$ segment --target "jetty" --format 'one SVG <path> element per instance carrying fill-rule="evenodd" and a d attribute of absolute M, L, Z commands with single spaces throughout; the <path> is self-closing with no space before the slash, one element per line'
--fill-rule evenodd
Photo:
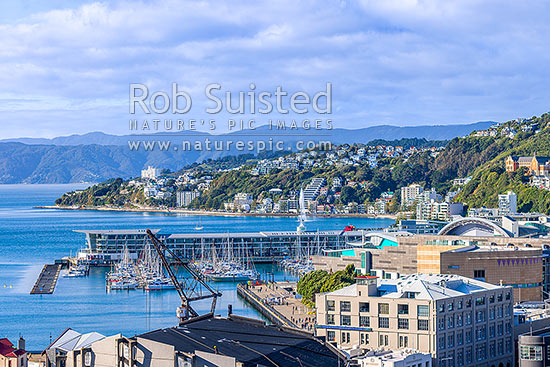
<path fill-rule="evenodd" d="M 63 265 L 61 264 L 45 264 L 38 278 L 31 291 L 30 294 L 51 294 L 54 292 L 57 281 L 58 281 L 59 275 Z"/>

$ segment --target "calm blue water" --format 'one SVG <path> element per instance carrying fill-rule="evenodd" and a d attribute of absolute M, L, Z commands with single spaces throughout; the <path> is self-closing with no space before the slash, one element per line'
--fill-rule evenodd
<path fill-rule="evenodd" d="M 41 350 L 67 327 L 83 332 L 97 331 L 107 336 L 120 332 L 128 336 L 154 329 L 173 326 L 176 322 L 175 311 L 180 301 L 175 291 L 146 293 L 140 290 L 106 293 L 104 279 L 105 269 L 95 268 L 87 278 L 60 278 L 53 295 L 29 295 L 30 290 L 44 264 L 77 251 L 84 245 L 84 235 L 72 231 L 78 229 L 157 228 L 167 232 L 193 232 L 198 220 L 196 216 L 176 214 L 107 212 L 33 209 L 36 205 L 50 205 L 64 192 L 85 187 L 85 185 L 0 185 L 0 337 L 7 337 L 14 342 L 20 334 L 27 340 L 27 350 Z M 201 222 L 204 227 L 203 232 L 246 232 L 264 230 L 295 230 L 297 225 L 296 218 L 262 217 L 225 217 L 203 216 Z M 308 230 L 340 229 L 349 224 L 362 228 L 385 227 L 394 221 L 385 219 L 350 218 L 316 218 L 307 223 Z M 237 297 L 234 284 L 215 284 L 224 295 L 218 303 L 217 313 L 225 315 L 228 304 L 232 304 L 235 314 L 253 317 L 261 317 Z M 206 311 L 209 307 L 209 300 L 194 306 L 200 311 Z M 276 271 L 276 280 L 293 279 L 289 275 Z M 260 272 L 272 271 L 270 265 L 262 265 L 257 267 Z"/>

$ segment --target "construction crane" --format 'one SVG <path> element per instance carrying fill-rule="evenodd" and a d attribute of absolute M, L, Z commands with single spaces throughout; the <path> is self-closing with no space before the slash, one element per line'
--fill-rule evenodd
<path fill-rule="evenodd" d="M 164 268 L 168 274 L 181 299 L 182 304 L 177 310 L 177 315 L 180 325 L 189 320 L 200 316 L 196 310 L 191 306 L 191 302 L 205 299 L 212 298 L 212 301 L 210 313 L 214 313 L 216 306 L 217 298 L 221 297 L 221 293 L 212 289 L 206 282 L 201 275 L 190 266 L 189 263 L 172 251 L 147 228 L 147 233 L 152 242 L 154 247 L 160 258 Z M 173 269 L 165 254 L 168 253 L 175 265 L 180 266 L 189 273 L 189 276 L 180 281 L 177 277 L 177 270 Z"/>

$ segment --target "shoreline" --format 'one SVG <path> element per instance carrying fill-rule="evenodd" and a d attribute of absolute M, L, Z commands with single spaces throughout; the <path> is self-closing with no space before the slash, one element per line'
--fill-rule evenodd
<path fill-rule="evenodd" d="M 82 210 L 103 211 L 156 213 L 166 213 L 212 216 L 233 216 L 238 217 L 242 216 L 261 217 L 294 217 L 298 214 L 292 213 L 259 213 L 225 212 L 201 210 L 177 209 L 152 208 L 148 207 L 142 208 L 130 208 L 108 207 L 99 206 L 95 207 L 69 206 L 47 205 L 43 206 L 35 206 L 34 209 L 65 210 Z M 345 218 L 350 217 L 380 219 L 391 219 L 395 220 L 397 216 L 389 214 L 383 215 L 377 215 L 353 213 L 347 214 L 343 213 L 341 214 L 320 214 L 310 215 L 311 217 L 332 218 Z"/>

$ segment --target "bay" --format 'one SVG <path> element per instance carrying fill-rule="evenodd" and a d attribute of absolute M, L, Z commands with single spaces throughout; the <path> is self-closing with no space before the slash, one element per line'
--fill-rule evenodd
<path fill-rule="evenodd" d="M 116 229 L 155 228 L 170 233 L 194 232 L 199 216 L 183 214 L 89 211 L 38 209 L 34 206 L 51 205 L 63 192 L 87 187 L 82 184 L 63 185 L 0 185 L 0 337 L 7 337 L 14 342 L 21 334 L 27 341 L 27 350 L 40 351 L 65 329 L 69 327 L 80 332 L 97 331 L 107 336 L 120 332 L 129 337 L 149 330 L 176 325 L 175 309 L 181 303 L 176 291 L 152 292 L 136 291 L 105 292 L 104 268 L 93 268 L 88 278 L 60 278 L 55 291 L 52 295 L 29 295 L 30 290 L 44 264 L 76 252 L 85 245 L 84 234 L 73 232 L 78 229 Z M 282 217 L 269 217 L 201 216 L 201 223 L 204 228 L 202 232 L 245 232 L 295 230 L 297 225 L 296 218 Z M 308 230 L 323 230 L 342 229 L 347 225 L 354 225 L 359 228 L 377 228 L 389 226 L 393 219 L 353 218 L 314 218 L 306 223 Z M 244 316 L 262 318 L 259 314 L 237 297 L 234 284 L 215 284 L 223 294 L 215 313 L 226 315 L 227 305 L 232 304 L 234 313 Z M 258 271 L 263 272 L 275 271 L 275 280 L 294 280 L 292 276 L 266 265 L 258 265 Z M 203 313 L 209 308 L 209 301 L 195 305 Z"/>

